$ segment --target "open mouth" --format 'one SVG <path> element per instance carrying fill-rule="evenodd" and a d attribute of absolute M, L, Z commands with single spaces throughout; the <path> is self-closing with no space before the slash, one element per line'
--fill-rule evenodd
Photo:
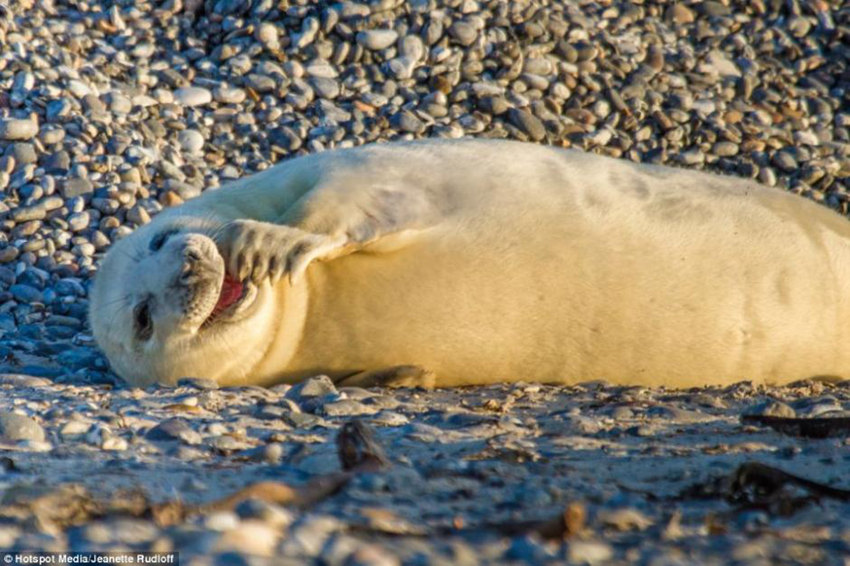
<path fill-rule="evenodd" d="M 254 295 L 255 289 L 250 283 L 239 281 L 225 273 L 217 302 L 208 318 L 204 322 L 202 326 L 206 327 L 220 318 L 232 315 L 239 311 L 242 306 L 248 302 L 249 295 Z"/>

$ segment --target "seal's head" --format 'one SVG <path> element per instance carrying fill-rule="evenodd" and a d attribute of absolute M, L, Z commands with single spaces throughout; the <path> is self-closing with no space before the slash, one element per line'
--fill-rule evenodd
<path fill-rule="evenodd" d="M 139 229 L 129 236 L 115 243 L 104 259 L 95 278 L 90 304 L 90 321 L 95 339 L 106 354 L 116 372 L 133 385 L 144 385 L 156 382 L 172 384 L 182 377 L 233 378 L 235 373 L 243 373 L 251 367 L 250 349 L 244 349 L 254 335 L 267 334 L 273 318 L 274 299 L 268 282 L 257 286 L 249 282 L 239 282 L 226 273 L 224 259 L 208 231 L 191 229 L 178 217 L 176 221 L 155 222 Z"/>

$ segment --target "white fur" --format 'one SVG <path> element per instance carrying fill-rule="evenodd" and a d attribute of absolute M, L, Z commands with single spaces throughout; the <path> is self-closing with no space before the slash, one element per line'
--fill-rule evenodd
<path fill-rule="evenodd" d="M 120 374 L 137 384 L 197 375 L 228 383 L 269 384 L 326 372 L 337 380 L 356 372 L 404 364 L 417 364 L 435 372 L 437 386 L 521 380 L 570 383 L 594 379 L 645 385 L 693 386 L 747 380 L 778 383 L 820 375 L 850 376 L 850 358 L 842 342 L 847 306 L 850 225 L 838 215 L 801 198 L 742 179 L 632 163 L 530 144 L 464 140 L 375 145 L 296 158 L 164 213 L 113 247 L 97 276 L 91 316 L 95 336 Z M 172 269 L 167 256 L 135 262 L 154 232 L 174 223 L 209 234 L 235 219 L 252 219 L 334 237 L 349 234 L 349 243 L 321 250 L 326 261 L 311 263 L 303 277 L 260 285 L 256 307 L 243 321 L 181 335 L 169 322 L 144 349 L 133 348 L 124 296 L 149 292 L 162 282 L 137 274 Z"/>

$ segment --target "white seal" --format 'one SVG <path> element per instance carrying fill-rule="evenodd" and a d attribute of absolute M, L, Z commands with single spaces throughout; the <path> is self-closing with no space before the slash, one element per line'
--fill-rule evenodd
<path fill-rule="evenodd" d="M 515 142 L 478 140 L 432 141 L 367 146 L 296 158 L 167 211 L 113 246 L 101 264 L 91 299 L 91 324 L 96 338 L 117 372 L 132 383 L 173 382 L 182 377 L 206 377 L 224 384 L 273 384 L 325 373 L 340 384 L 453 386 L 522 380 L 563 384 L 602 379 L 615 383 L 685 387 L 749 380 L 773 384 L 822 375 L 850 377 L 850 355 L 842 337 L 850 298 L 850 224 L 838 214 L 795 195 L 737 178 L 627 162 L 578 152 Z"/>

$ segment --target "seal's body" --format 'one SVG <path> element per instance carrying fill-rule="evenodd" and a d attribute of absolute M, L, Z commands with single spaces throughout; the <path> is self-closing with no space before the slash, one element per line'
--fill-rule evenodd
<path fill-rule="evenodd" d="M 748 380 L 776 383 L 823 375 L 850 377 L 850 355 L 841 343 L 850 294 L 850 223 L 833 212 L 797 196 L 741 179 L 629 162 L 518 142 L 461 140 L 399 143 L 328 152 L 295 159 L 169 210 L 113 247 L 104 261 L 92 295 L 92 328 L 118 373 L 133 382 L 173 381 L 185 376 L 209 377 L 223 384 L 273 384 L 325 373 L 341 384 L 455 386 L 520 380 L 565 383 L 602 379 L 615 383 L 685 387 Z"/>

